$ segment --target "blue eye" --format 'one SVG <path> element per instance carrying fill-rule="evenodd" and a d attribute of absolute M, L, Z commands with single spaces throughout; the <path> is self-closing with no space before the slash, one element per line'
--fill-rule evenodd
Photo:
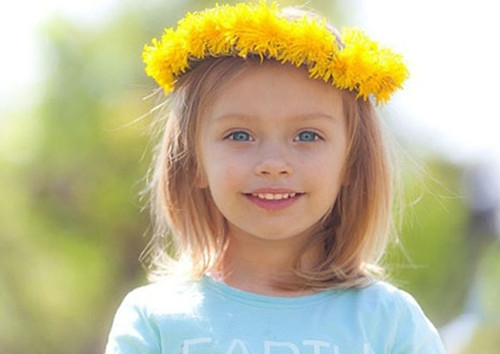
<path fill-rule="evenodd" d="M 296 139 L 296 141 L 308 142 L 312 142 L 318 140 L 319 138 L 318 134 L 315 133 L 311 131 L 304 131 L 300 133 L 299 133 Z"/>
<path fill-rule="evenodd" d="M 228 137 L 230 140 L 239 141 L 250 141 L 251 139 L 251 137 L 249 133 L 242 131 L 237 131 L 228 135 Z"/>

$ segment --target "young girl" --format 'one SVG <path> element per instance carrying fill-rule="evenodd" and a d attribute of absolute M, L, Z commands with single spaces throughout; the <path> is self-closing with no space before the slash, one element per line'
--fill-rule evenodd
<path fill-rule="evenodd" d="M 263 353 L 267 354 L 422 353 L 444 353 L 437 332 L 410 295 L 378 279 L 376 263 L 384 248 L 390 222 L 391 198 L 390 167 L 371 100 L 384 103 L 409 75 L 400 56 L 370 40 L 360 30 L 346 29 L 341 36 L 323 20 L 299 10 L 284 10 L 262 3 L 225 6 L 187 15 L 174 30 L 168 28 L 160 41 L 155 40 L 143 51 L 147 74 L 153 77 L 169 96 L 168 116 L 150 180 L 152 209 L 157 221 L 155 252 L 151 253 L 156 283 L 131 291 L 117 311 L 107 344 L 106 353 Z"/>

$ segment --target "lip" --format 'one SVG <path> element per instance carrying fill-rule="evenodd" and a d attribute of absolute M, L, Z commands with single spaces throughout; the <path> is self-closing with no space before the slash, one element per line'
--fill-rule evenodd
<path fill-rule="evenodd" d="M 260 188 L 247 193 L 242 194 L 250 201 L 260 207 L 268 211 L 277 211 L 285 209 L 289 207 L 298 201 L 305 193 L 297 192 L 297 191 L 285 188 Z M 286 194 L 290 195 L 286 198 L 280 199 L 265 199 L 255 196 L 255 194 Z"/>

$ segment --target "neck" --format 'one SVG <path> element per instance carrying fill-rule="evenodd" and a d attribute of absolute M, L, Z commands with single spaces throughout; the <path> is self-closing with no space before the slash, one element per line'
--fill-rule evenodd
<path fill-rule="evenodd" d="M 284 296 L 296 296 L 313 293 L 313 291 L 300 286 L 301 280 L 294 272 L 295 263 L 303 248 L 305 242 L 301 239 L 269 240 L 247 235 L 233 235 L 229 236 L 229 243 L 222 260 L 216 270 L 216 276 L 222 281 L 231 286 L 244 290 L 265 295 Z M 306 269 L 311 268 L 318 253 L 318 247 L 309 250 L 302 258 L 301 266 Z"/>

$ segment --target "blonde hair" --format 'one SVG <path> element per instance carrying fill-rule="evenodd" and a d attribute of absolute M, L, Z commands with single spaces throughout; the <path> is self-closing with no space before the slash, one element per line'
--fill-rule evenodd
<path fill-rule="evenodd" d="M 259 59 L 250 57 L 245 60 L 237 57 L 209 58 L 193 64 L 193 68 L 177 80 L 175 90 L 168 98 L 159 114 L 159 125 L 163 130 L 163 136 L 156 149 L 148 186 L 152 214 L 155 226 L 153 238 L 147 253 L 152 277 L 156 278 L 171 274 L 172 270 L 183 271 L 189 278 L 199 278 L 208 271 L 214 269 L 221 260 L 228 241 L 226 221 L 215 205 L 207 188 L 197 188 L 196 181 L 202 175 L 197 142 L 199 121 L 224 84 L 240 72 L 253 65 L 259 65 Z M 330 212 L 322 219 L 318 229 L 318 235 L 304 249 L 302 255 L 316 242 L 322 242 L 324 251 L 314 268 L 305 270 L 301 268 L 301 256 L 296 260 L 294 272 L 301 281 L 298 286 L 316 289 L 365 286 L 372 282 L 374 274 L 381 274 L 381 268 L 377 266 L 386 246 L 391 220 L 392 192 L 391 169 L 379 122 L 372 103 L 368 100 L 356 99 L 356 92 L 342 91 L 348 143 L 345 171 L 346 183 L 341 187 L 337 199 Z"/>

